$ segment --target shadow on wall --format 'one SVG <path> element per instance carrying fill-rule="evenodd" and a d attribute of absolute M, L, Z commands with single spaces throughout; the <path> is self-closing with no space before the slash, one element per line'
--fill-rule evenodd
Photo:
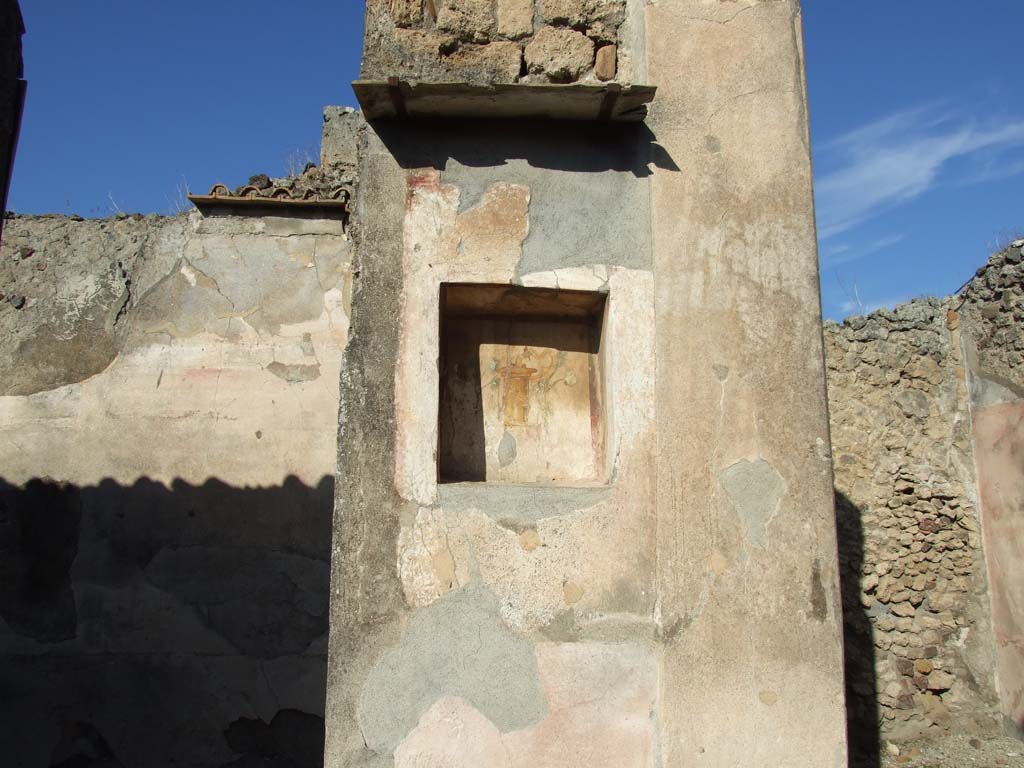
<path fill-rule="evenodd" d="M 322 757 L 333 479 L 325 477 L 313 488 L 293 478 L 269 488 L 235 488 L 213 479 L 198 487 L 177 480 L 169 486 L 145 479 L 126 487 L 109 480 L 84 488 L 37 479 L 19 488 L 0 480 L 0 697 L 0 749 L 15 765 L 40 766 L 320 766 Z M 835 493 L 845 637 L 848 725 L 852 768 L 877 768 L 881 762 L 870 618 L 859 601 L 864 545 L 860 511 L 839 492 Z"/>
<path fill-rule="evenodd" d="M 322 761 L 330 554 L 334 480 L 328 476 L 312 487 L 291 476 L 278 486 L 239 489 L 212 479 L 198 486 L 175 480 L 170 486 L 144 478 L 127 487 L 108 479 L 86 488 L 38 479 L 17 487 L 0 479 L 0 688 L 0 752 L 19 766 L 265 765 L 320 766 Z"/>
<path fill-rule="evenodd" d="M 881 744 L 877 698 L 877 682 L 874 666 L 874 647 L 870 617 L 861 602 L 861 579 L 864 562 L 864 536 L 860 509 L 837 489 L 835 493 L 835 503 L 840 571 L 840 585 L 843 615 L 845 659 L 844 669 L 847 710 L 847 727 L 851 768 L 876 768 L 880 766 Z"/>
<path fill-rule="evenodd" d="M 651 165 L 663 170 L 680 171 L 678 166 L 645 123 L 592 123 L 584 121 L 494 120 L 451 120 L 437 119 L 418 124 L 415 141 L 410 140 L 408 123 L 396 120 L 375 122 L 374 129 L 399 164 L 406 169 L 430 167 L 440 170 L 448 169 L 450 163 L 473 168 L 492 168 L 506 165 L 515 160 L 523 160 L 533 168 L 580 173 L 615 171 L 629 173 L 640 179 L 653 175 Z"/>

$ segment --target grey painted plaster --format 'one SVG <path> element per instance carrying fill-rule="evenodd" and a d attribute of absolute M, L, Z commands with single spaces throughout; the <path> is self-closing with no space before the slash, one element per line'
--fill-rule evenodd
<path fill-rule="evenodd" d="M 675 167 L 645 125 L 614 126 L 602 125 L 544 123 L 523 120 L 494 123 L 436 121 L 418 126 L 414 136 L 392 125 L 377 126 L 381 139 L 404 169 L 432 167 L 441 170 L 443 183 L 459 186 L 461 211 L 476 206 L 489 186 L 499 182 L 522 184 L 530 189 L 530 224 L 517 274 L 596 264 L 614 265 L 649 270 L 652 266 L 650 239 L 648 182 L 652 166 Z"/>
<path fill-rule="evenodd" d="M 439 501 L 446 510 L 455 512 L 473 509 L 478 510 L 500 522 L 531 523 L 545 518 L 565 515 L 586 510 L 609 499 L 612 490 L 609 486 L 575 487 L 474 483 L 454 483 L 439 485 Z"/>
<path fill-rule="evenodd" d="M 398 646 L 386 652 L 371 670 L 363 686 L 358 705 L 358 721 L 366 746 L 377 752 L 391 752 L 414 727 L 433 703 L 445 696 L 461 697 L 469 702 L 503 731 L 517 730 L 540 720 L 546 713 L 546 703 L 540 684 L 532 643 L 508 630 L 499 613 L 497 597 L 482 587 L 473 587 L 456 592 L 413 614 L 410 618 Z"/>
<path fill-rule="evenodd" d="M 443 182 L 456 184 L 463 191 L 460 206 L 463 210 L 477 203 L 488 186 L 496 182 L 509 182 L 525 185 L 531 190 L 530 232 L 523 246 L 523 255 L 517 270 L 519 274 L 600 263 L 639 269 L 651 269 L 646 183 L 625 171 L 606 170 L 598 172 L 576 171 L 553 173 L 549 169 L 533 167 L 527 159 L 510 159 L 506 164 L 481 170 L 452 161 L 442 175 Z"/>
<path fill-rule="evenodd" d="M 738 515 L 743 526 L 746 541 L 754 546 L 763 547 L 767 545 L 767 526 L 777 511 L 782 498 L 786 492 L 786 485 L 783 479 L 773 466 L 763 459 L 759 459 L 753 462 L 742 460 L 725 469 L 720 475 L 720 482 Z"/>

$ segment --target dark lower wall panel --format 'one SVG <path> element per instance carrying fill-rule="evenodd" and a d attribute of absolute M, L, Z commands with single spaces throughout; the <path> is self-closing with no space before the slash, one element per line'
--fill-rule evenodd
<path fill-rule="evenodd" d="M 6 766 L 316 766 L 322 764 L 330 539 L 334 479 L 324 478 L 314 487 L 290 477 L 278 486 L 239 489 L 212 479 L 199 486 L 176 481 L 168 485 L 143 479 L 127 487 L 107 480 L 85 488 L 37 479 L 18 487 L 0 480 L 0 745 Z"/>

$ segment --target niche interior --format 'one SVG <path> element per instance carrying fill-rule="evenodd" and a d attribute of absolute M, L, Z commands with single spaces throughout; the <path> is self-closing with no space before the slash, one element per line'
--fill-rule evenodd
<path fill-rule="evenodd" d="M 599 292 L 485 284 L 442 284 L 440 292 L 439 438 L 438 469 L 440 482 L 534 483 L 539 484 L 589 484 L 606 482 L 607 405 L 609 400 L 605 382 L 606 355 L 602 342 L 608 296 Z"/>

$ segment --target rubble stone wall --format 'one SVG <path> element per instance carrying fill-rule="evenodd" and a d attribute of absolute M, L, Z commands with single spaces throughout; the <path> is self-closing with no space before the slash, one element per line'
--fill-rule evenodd
<path fill-rule="evenodd" d="M 632 82 L 638 76 L 634 55 L 641 12 L 626 0 L 371 0 L 368 4 L 362 77 L 366 79 L 402 78 L 427 82 L 514 83 Z"/>
<path fill-rule="evenodd" d="M 986 556 L 1007 537 L 982 536 L 991 510 L 979 496 L 978 477 L 992 467 L 987 455 L 978 452 L 978 363 L 987 366 L 990 376 L 1012 387 L 1019 379 L 1022 359 L 1020 243 L 993 257 L 960 296 L 921 300 L 824 327 L 844 598 L 848 698 L 853 734 L 871 742 L 879 733 L 896 741 L 951 729 L 986 730 L 1001 717 L 997 691 L 1007 681 L 998 677 Z M 1011 595 L 995 623 L 1012 636 L 1020 608 Z M 1019 557 L 1006 553 L 1001 581 L 1019 574 Z M 1019 507 L 1007 511 L 1006 534 L 1021 527 Z M 1003 656 L 1012 656 L 1010 637 L 1003 637 Z M 998 603 L 999 586 L 992 583 L 992 603 Z"/>
<path fill-rule="evenodd" d="M 948 327 L 946 302 L 932 299 L 827 326 L 825 332 L 841 562 L 844 590 L 848 684 L 852 689 L 851 714 L 869 723 L 877 716 L 887 734 L 898 740 L 931 727 L 948 728 L 957 705 L 968 711 L 991 702 L 990 663 L 977 670 L 971 652 L 988 631 L 984 566 L 974 487 L 970 429 L 962 370 Z"/>
<path fill-rule="evenodd" d="M 995 677 L 1003 715 L 1012 731 L 1024 736 L 1024 331 L 1024 240 L 1019 240 L 990 260 L 963 293 L 960 310 L 964 329 L 963 339 L 969 387 L 983 539 L 988 570 L 996 660 Z"/>

